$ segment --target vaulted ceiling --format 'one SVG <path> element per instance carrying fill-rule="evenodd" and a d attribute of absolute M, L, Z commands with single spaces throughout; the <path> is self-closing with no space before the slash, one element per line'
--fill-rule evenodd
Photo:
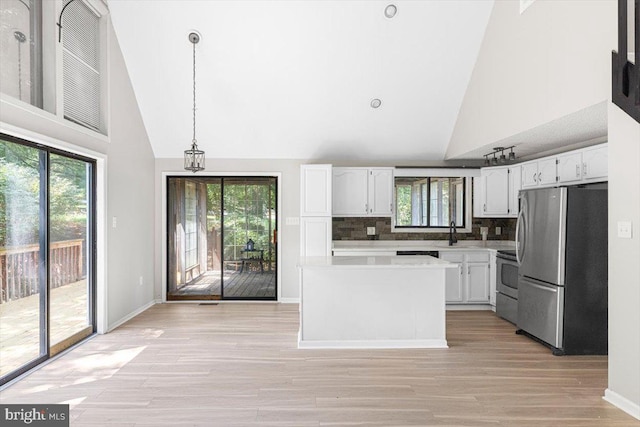
<path fill-rule="evenodd" d="M 276 158 L 368 160 L 442 160 L 477 57 L 493 3 L 487 0 L 396 1 L 397 15 L 390 19 L 383 12 L 390 1 L 184 1 L 109 0 L 113 23 L 152 146 L 156 157 L 180 157 L 192 140 L 192 46 L 188 39 L 190 30 L 197 30 L 203 38 L 196 46 L 197 130 L 198 144 L 211 158 Z M 383 103 L 375 110 L 369 103 L 378 97 Z"/>

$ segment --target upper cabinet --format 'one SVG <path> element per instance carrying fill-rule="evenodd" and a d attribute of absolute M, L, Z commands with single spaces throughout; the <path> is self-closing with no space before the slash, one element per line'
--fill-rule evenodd
<path fill-rule="evenodd" d="M 474 216 L 479 217 L 516 217 L 518 212 L 518 192 L 520 189 L 520 165 L 516 166 L 507 166 L 483 168 L 478 183 L 474 179 Z"/>
<path fill-rule="evenodd" d="M 340 216 L 352 215 L 363 216 L 367 215 L 368 211 L 368 169 L 364 168 L 339 168 L 337 167 L 333 169 L 333 215 Z"/>
<path fill-rule="evenodd" d="M 605 181 L 608 177 L 608 148 L 607 144 L 604 144 L 587 148 L 582 150 L 583 170 L 583 179 L 586 181 Z"/>
<path fill-rule="evenodd" d="M 333 171 L 333 216 L 391 216 L 393 201 L 393 168 L 357 168 L 335 167 Z"/>
<path fill-rule="evenodd" d="M 368 200 L 369 214 L 375 216 L 392 216 L 393 208 L 393 168 L 373 168 L 369 170 Z"/>
<path fill-rule="evenodd" d="M 558 162 L 557 167 L 559 184 L 575 184 L 593 182 L 606 181 L 608 174 L 608 152 L 607 143 L 561 154 L 556 156 Z"/>
<path fill-rule="evenodd" d="M 557 181 L 556 158 L 555 156 L 532 161 L 521 164 L 522 182 L 522 189 L 543 186 L 548 186 L 555 185 Z"/>
<path fill-rule="evenodd" d="M 302 165 L 300 172 L 301 198 L 300 217 L 313 216 L 317 217 L 324 216 L 331 216 L 332 212 L 332 165 Z"/>
<path fill-rule="evenodd" d="M 482 168 L 480 178 L 474 178 L 474 217 L 517 217 L 519 208 L 518 203 L 518 192 L 522 189 L 563 185 L 572 185 L 606 181 L 608 173 L 608 148 L 606 143 L 590 147 L 543 158 L 515 165 Z"/>
<path fill-rule="evenodd" d="M 582 180 L 582 173 L 583 167 L 582 156 L 582 152 L 571 152 L 563 154 L 557 156 L 557 162 L 558 182 L 563 184 L 578 183 Z"/>

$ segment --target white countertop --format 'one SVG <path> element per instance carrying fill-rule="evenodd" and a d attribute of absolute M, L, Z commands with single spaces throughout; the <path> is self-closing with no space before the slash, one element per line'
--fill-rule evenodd
<path fill-rule="evenodd" d="M 340 257 L 301 257 L 298 264 L 298 268 L 360 268 L 364 267 L 371 268 L 398 268 L 402 269 L 411 268 L 457 268 L 458 265 L 430 256 L 342 256 Z"/>
<path fill-rule="evenodd" d="M 461 240 L 449 247 L 448 240 L 402 240 L 398 241 L 390 240 L 335 240 L 333 243 L 333 251 L 343 251 L 364 250 L 373 252 L 380 251 L 419 250 L 447 251 L 450 250 L 515 250 L 515 242 L 511 241 L 497 240 L 490 241 L 474 240 Z"/>

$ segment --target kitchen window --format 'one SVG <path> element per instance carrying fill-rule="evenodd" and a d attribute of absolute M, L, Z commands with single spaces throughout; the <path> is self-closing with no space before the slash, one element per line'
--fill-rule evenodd
<path fill-rule="evenodd" d="M 395 214 L 393 218 L 393 230 L 399 232 L 442 232 L 448 229 L 451 223 L 454 221 L 457 231 L 469 232 L 471 227 L 471 187 L 471 176 L 454 169 L 439 169 L 416 170 L 413 177 L 411 169 L 402 170 L 397 168 L 394 180 L 394 198 Z M 454 176 L 456 172 L 460 174 Z"/>

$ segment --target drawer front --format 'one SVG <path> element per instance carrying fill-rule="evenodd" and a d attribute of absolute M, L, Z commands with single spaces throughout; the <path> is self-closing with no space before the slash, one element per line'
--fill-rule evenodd
<path fill-rule="evenodd" d="M 462 263 L 464 260 L 464 254 L 457 252 L 440 251 L 440 259 L 442 259 L 446 261 L 458 263 Z"/>
<path fill-rule="evenodd" d="M 469 252 L 465 255 L 467 255 L 467 261 L 470 262 L 489 262 L 490 256 L 488 252 Z"/>

